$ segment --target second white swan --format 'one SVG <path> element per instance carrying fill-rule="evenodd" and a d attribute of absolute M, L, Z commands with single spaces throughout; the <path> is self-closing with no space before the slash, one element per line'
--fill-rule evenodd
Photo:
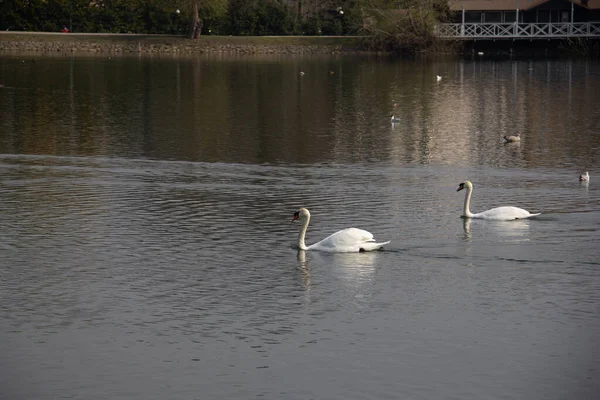
<path fill-rule="evenodd" d="M 495 208 L 479 213 L 474 214 L 470 212 L 470 202 L 473 186 L 470 181 L 466 181 L 459 184 L 457 191 L 465 189 L 467 190 L 465 197 L 463 212 L 463 217 L 468 218 L 474 218 L 492 220 L 502 220 L 504 221 L 529 218 L 540 215 L 542 213 L 537 213 L 533 214 L 526 210 L 512 206 L 504 206 Z"/>
<path fill-rule="evenodd" d="M 349 228 L 341 230 L 314 244 L 306 247 L 305 240 L 305 236 L 310 220 L 310 212 L 305 208 L 301 208 L 295 212 L 292 221 L 299 220 L 303 220 L 303 224 L 299 233 L 298 240 L 298 247 L 302 250 L 315 250 L 329 252 L 361 252 L 377 250 L 391 241 L 376 243 L 372 234 L 367 231 L 355 228 Z"/>

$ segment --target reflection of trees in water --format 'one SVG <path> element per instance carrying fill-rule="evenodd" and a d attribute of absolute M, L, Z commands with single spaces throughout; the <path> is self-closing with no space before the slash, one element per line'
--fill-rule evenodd
<path fill-rule="evenodd" d="M 185 56 L 167 57 L 163 56 L 75 57 L 66 62 L 49 57 L 30 63 L 12 62 L 6 67 L 20 76 L 21 82 L 10 82 L 10 96 L 2 96 L 3 127 L 14 133 L 11 139 L 0 144 L 4 152 L 58 154 L 147 156 L 159 158 L 250 163 L 279 163 L 352 162 L 373 159 L 414 163 L 459 164 L 481 164 L 499 166 L 550 164 L 567 156 L 593 159 L 600 138 L 589 134 L 596 122 L 587 117 L 594 114 L 598 93 L 587 88 L 592 76 L 587 61 L 542 61 L 532 64 L 509 61 L 469 62 L 459 61 L 405 61 L 351 57 L 213 55 L 200 57 Z M 522 146 L 500 146 L 502 135 L 517 133 L 523 136 Z M 402 121 L 391 127 L 388 116 L 393 113 Z M 437 84 L 435 74 L 443 75 L 445 80 Z"/>

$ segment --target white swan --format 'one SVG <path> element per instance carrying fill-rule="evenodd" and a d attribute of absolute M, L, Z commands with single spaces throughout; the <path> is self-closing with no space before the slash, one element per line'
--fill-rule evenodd
<path fill-rule="evenodd" d="M 400 122 L 400 119 L 395 117 L 395 116 L 393 113 L 390 117 L 391 124 L 392 123 L 396 123 Z"/>
<path fill-rule="evenodd" d="M 521 140 L 520 135 L 521 134 L 518 134 L 514 135 L 507 135 L 503 136 L 505 142 L 516 142 Z"/>
<path fill-rule="evenodd" d="M 589 172 L 587 171 L 586 171 L 579 176 L 579 181 L 584 182 L 589 182 L 590 178 L 589 176 Z"/>
<path fill-rule="evenodd" d="M 310 212 L 305 208 L 301 208 L 295 212 L 293 217 L 292 222 L 299 219 L 303 219 L 303 224 L 299 233 L 298 240 L 298 247 L 302 250 L 315 250 L 329 252 L 360 252 L 377 250 L 391 241 L 376 243 L 371 233 L 367 231 L 355 228 L 349 228 L 341 230 L 314 244 L 306 247 L 305 240 L 305 236 L 310 220 Z"/>
<path fill-rule="evenodd" d="M 438 82 L 442 80 L 442 76 L 438 75 L 437 74 L 436 78 Z"/>
<path fill-rule="evenodd" d="M 492 220 L 501 220 L 505 221 L 512 220 L 529 218 L 542 214 L 540 213 L 532 214 L 526 210 L 512 206 L 506 206 L 494 208 L 483 212 L 474 214 L 470 212 L 470 202 L 473 186 L 469 180 L 459 184 L 457 191 L 467 188 L 462 216 L 466 218 L 474 218 Z"/>

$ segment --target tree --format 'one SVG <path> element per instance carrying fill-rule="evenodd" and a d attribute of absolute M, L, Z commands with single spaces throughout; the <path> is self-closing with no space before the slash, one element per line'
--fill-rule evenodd
<path fill-rule="evenodd" d="M 447 0 L 358 0 L 364 16 L 363 30 L 367 35 L 368 45 L 372 48 L 380 50 L 405 51 L 411 52 L 416 51 L 424 51 L 433 48 L 438 44 L 435 35 L 435 25 L 449 17 L 450 13 Z"/>
<path fill-rule="evenodd" d="M 197 39 L 201 34 L 205 19 L 215 19 L 226 14 L 228 4 L 227 0 L 175 0 L 176 6 L 179 5 L 178 9 L 187 10 L 187 16 L 189 21 L 188 36 L 193 39 Z M 170 3 L 172 2 L 168 0 L 162 0 Z"/>

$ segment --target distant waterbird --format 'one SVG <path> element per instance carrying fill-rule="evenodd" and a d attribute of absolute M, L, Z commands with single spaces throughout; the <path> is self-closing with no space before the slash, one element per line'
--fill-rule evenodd
<path fill-rule="evenodd" d="M 503 136 L 503 138 L 506 143 L 513 142 L 517 142 L 521 140 L 520 135 L 521 134 L 518 134 L 514 135 L 507 135 Z"/>
<path fill-rule="evenodd" d="M 395 123 L 400 122 L 400 119 L 394 116 L 396 115 L 392 114 L 390 117 L 390 119 L 391 123 Z"/>
<path fill-rule="evenodd" d="M 583 172 L 585 173 L 580 174 L 579 179 L 580 182 L 589 182 L 590 178 L 589 173 L 588 171 Z"/>

